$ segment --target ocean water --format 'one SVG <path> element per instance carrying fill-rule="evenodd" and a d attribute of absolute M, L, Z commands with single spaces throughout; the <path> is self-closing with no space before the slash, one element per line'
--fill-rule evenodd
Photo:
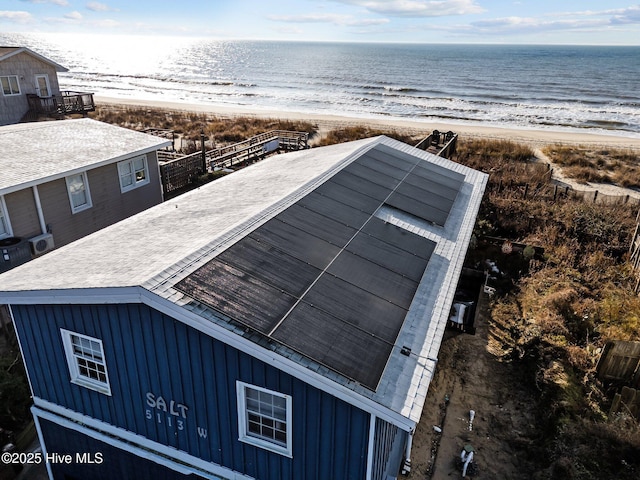
<path fill-rule="evenodd" d="M 234 106 L 249 106 L 256 110 L 273 110 L 345 115 L 364 118 L 389 117 L 437 122 L 492 125 L 510 127 L 600 132 L 640 138 L 640 47 L 499 45 L 374 44 L 238 41 L 225 41 L 189 38 L 45 34 L 0 34 L 0 45 L 25 45 L 69 68 L 69 72 L 58 75 L 63 89 L 93 92 L 104 96 Z"/>

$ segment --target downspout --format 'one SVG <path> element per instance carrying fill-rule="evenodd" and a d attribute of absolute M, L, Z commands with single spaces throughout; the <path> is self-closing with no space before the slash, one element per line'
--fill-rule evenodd
<path fill-rule="evenodd" d="M 37 186 L 36 184 L 32 187 L 35 204 L 40 225 L 40 229 L 42 234 L 48 233 L 45 221 L 41 203 Z"/>
<path fill-rule="evenodd" d="M 411 453 L 412 443 L 413 437 L 415 430 L 408 431 L 408 436 L 406 448 L 405 453 L 405 459 L 404 464 L 402 470 L 402 475 L 408 475 L 411 470 Z"/>

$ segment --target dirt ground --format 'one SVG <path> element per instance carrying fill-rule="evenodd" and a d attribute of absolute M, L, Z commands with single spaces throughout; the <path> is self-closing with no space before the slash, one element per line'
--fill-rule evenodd
<path fill-rule="evenodd" d="M 474 447 L 477 472 L 468 478 L 504 480 L 531 478 L 532 473 L 528 467 L 535 435 L 535 415 L 531 398 L 531 389 L 523 388 L 519 373 L 510 363 L 501 361 L 499 334 L 491 325 L 487 316 L 488 297 L 482 293 L 475 335 L 447 331 L 444 337 L 434 380 L 431 384 L 422 417 L 415 434 L 412 449 L 412 470 L 407 479 L 412 480 L 433 480 L 462 478 L 462 471 L 456 467 L 456 459 L 465 445 L 470 444 Z M 469 428 L 470 410 L 475 410 L 475 418 L 471 429 Z M 442 433 L 435 432 L 434 426 L 441 427 Z"/>

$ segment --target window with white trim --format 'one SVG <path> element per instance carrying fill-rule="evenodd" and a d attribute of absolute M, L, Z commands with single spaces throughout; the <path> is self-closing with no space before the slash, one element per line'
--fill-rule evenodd
<path fill-rule="evenodd" d="M 283 455 L 292 456 L 292 397 L 287 395 L 237 381 L 237 391 L 239 434 L 239 440 Z"/>
<path fill-rule="evenodd" d="M 93 205 L 92 204 L 86 171 L 78 174 L 65 177 L 72 212 L 76 213 L 89 208 Z"/>
<path fill-rule="evenodd" d="M 62 338 L 68 366 L 72 383 L 109 395 L 111 395 L 111 391 L 104 354 L 103 346 L 101 340 L 84 335 L 61 329 Z"/>
<path fill-rule="evenodd" d="M 122 193 L 136 188 L 149 183 L 148 167 L 147 163 L 146 154 L 132 159 L 119 162 L 117 165 L 120 183 Z"/>
<path fill-rule="evenodd" d="M 7 213 L 4 197 L 0 195 L 0 239 L 3 238 L 12 236 L 12 232 Z"/>
<path fill-rule="evenodd" d="M 17 75 L 16 77 L 15 75 L 12 76 L 0 76 L 0 84 L 2 88 L 3 94 L 6 96 L 20 95 L 21 94 Z"/>

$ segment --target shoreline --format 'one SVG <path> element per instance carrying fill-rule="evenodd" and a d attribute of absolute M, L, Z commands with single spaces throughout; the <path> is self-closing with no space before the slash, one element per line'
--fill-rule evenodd
<path fill-rule="evenodd" d="M 310 121 L 317 124 L 320 130 L 359 125 L 374 128 L 390 128 L 402 131 L 429 133 L 434 130 L 445 132 L 450 130 L 458 133 L 460 137 L 466 136 L 474 138 L 503 139 L 538 147 L 550 144 L 561 144 L 605 147 L 623 149 L 640 150 L 640 138 L 585 132 L 573 132 L 550 130 L 500 127 L 485 124 L 481 125 L 470 125 L 439 122 L 428 122 L 394 117 L 384 118 L 370 118 L 273 110 L 263 110 L 240 106 L 233 107 L 173 101 L 120 98 L 94 95 L 96 104 L 115 105 L 130 107 L 145 107 L 177 111 L 191 112 L 231 117 L 244 116 L 263 118 L 272 118 Z"/>

